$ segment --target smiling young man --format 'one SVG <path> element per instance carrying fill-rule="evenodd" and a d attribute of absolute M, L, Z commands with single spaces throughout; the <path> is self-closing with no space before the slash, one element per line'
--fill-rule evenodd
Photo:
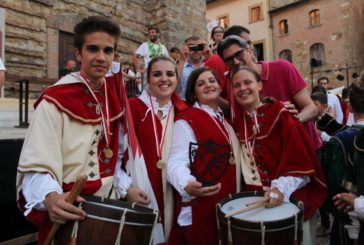
<path fill-rule="evenodd" d="M 36 109 L 26 136 L 18 165 L 17 188 L 20 208 L 24 211 L 25 216 L 39 227 L 39 243 L 43 244 L 53 222 L 62 224 L 69 220 L 83 220 L 86 214 L 82 209 L 66 202 L 69 192 L 76 180 L 77 176 L 85 175 L 89 178 L 80 194 L 92 195 L 113 198 L 124 198 L 145 204 L 149 201 L 145 193 L 134 187 L 130 187 L 131 180 L 120 169 L 119 137 L 121 125 L 122 107 L 118 94 L 119 84 L 113 80 L 105 80 L 105 75 L 110 68 L 120 34 L 119 26 L 105 17 L 96 16 L 85 19 L 74 27 L 76 56 L 81 65 L 80 72 L 70 74 L 64 77 L 53 86 L 47 88 L 35 104 Z M 78 196 L 77 201 L 82 201 L 82 197 Z"/>

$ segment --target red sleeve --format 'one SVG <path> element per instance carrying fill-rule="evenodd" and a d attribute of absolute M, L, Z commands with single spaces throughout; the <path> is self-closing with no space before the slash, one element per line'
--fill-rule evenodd
<path fill-rule="evenodd" d="M 288 84 L 288 88 L 290 97 L 292 97 L 307 86 L 307 83 L 299 72 L 292 63 L 282 59 L 279 59 L 278 61 L 282 67 L 286 72 L 286 76 L 288 80 L 289 81 L 285 84 Z"/>

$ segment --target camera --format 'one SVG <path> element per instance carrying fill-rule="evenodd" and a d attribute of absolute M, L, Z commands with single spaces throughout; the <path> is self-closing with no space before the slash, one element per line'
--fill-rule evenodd
<path fill-rule="evenodd" d="M 205 44 L 203 43 L 199 43 L 201 44 L 189 44 L 188 47 L 190 51 L 203 51 L 205 46 Z"/>

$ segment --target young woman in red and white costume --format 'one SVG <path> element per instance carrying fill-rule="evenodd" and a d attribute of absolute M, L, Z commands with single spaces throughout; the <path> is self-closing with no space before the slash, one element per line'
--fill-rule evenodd
<path fill-rule="evenodd" d="M 242 148 L 247 151 L 246 158 L 242 165 L 244 179 L 247 190 L 266 190 L 265 196 L 270 198 L 267 207 L 273 207 L 279 205 L 283 202 L 289 202 L 290 196 L 304 203 L 304 230 L 303 244 L 314 244 L 316 224 L 315 219 L 316 210 L 320 207 L 327 194 L 323 174 L 321 169 L 312 144 L 307 133 L 301 123 L 291 115 L 281 102 L 268 98 L 261 98 L 260 93 L 262 85 L 259 75 L 255 70 L 247 67 L 236 68 L 231 77 L 234 97 L 235 109 L 233 124 L 241 143 Z"/>
<path fill-rule="evenodd" d="M 163 227 L 162 231 L 157 226 L 156 233 L 156 240 L 161 236 L 160 232 L 164 233 L 165 241 L 168 241 L 173 213 L 173 195 L 172 188 L 167 182 L 166 173 L 167 159 L 169 154 L 175 118 L 180 111 L 187 109 L 187 105 L 174 93 L 177 87 L 177 71 L 174 63 L 170 58 L 163 56 L 159 56 L 152 59 L 149 63 L 147 70 L 147 78 L 148 86 L 139 97 L 130 99 L 129 101 L 136 134 L 145 162 L 141 167 L 142 171 L 138 170 L 132 177 L 136 184 L 146 192 L 151 201 L 150 207 L 159 210 Z M 128 166 L 132 168 L 138 166 Z"/>
<path fill-rule="evenodd" d="M 240 191 L 240 147 L 236 136 L 231 126 L 226 122 L 222 111 L 218 106 L 221 90 L 219 83 L 213 73 L 205 67 L 201 67 L 192 72 L 187 83 L 186 100 L 194 106 L 179 115 L 174 128 L 171 152 L 167 167 L 168 181 L 172 184 L 179 194 L 176 199 L 176 216 L 172 232 L 170 244 L 182 244 L 186 245 L 201 244 L 218 244 L 218 233 L 216 217 L 216 204 L 229 194 Z"/>

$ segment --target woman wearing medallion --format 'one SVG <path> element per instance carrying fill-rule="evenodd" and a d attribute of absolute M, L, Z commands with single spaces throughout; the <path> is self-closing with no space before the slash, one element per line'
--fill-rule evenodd
<path fill-rule="evenodd" d="M 180 111 L 187 109 L 185 104 L 175 93 L 177 85 L 177 72 L 174 63 L 170 58 L 163 56 L 152 58 L 147 69 L 147 78 L 148 86 L 139 97 L 130 99 L 129 101 L 137 138 L 145 161 L 144 167 L 146 176 L 142 176 L 144 187 L 139 186 L 147 192 L 148 196 L 151 200 L 151 207 L 159 210 L 164 230 L 165 241 L 168 240 L 172 219 L 173 209 L 172 187 L 167 183 L 166 176 L 166 162 L 169 154 L 175 117 Z M 157 229 L 157 235 L 161 233 Z M 147 189 L 145 186 L 147 182 Z"/>
<path fill-rule="evenodd" d="M 245 154 L 246 160 L 242 166 L 246 190 L 266 190 L 265 196 L 270 198 L 267 207 L 273 207 L 279 205 L 283 202 L 288 202 L 291 196 L 303 202 L 304 206 L 304 229 L 303 244 L 314 244 L 311 240 L 315 239 L 315 233 L 310 238 L 309 224 L 315 217 L 316 210 L 320 207 L 326 196 L 326 187 L 321 169 L 312 144 L 302 124 L 285 109 L 282 102 L 260 96 L 262 85 L 259 74 L 251 68 L 244 67 L 235 69 L 231 77 L 235 104 L 235 115 L 233 123 Z M 311 229 L 314 232 L 316 225 L 313 221 Z"/>
<path fill-rule="evenodd" d="M 176 209 L 174 226 L 171 237 L 171 244 L 218 244 L 218 232 L 215 211 L 215 205 L 224 197 L 231 193 L 238 192 L 240 187 L 240 172 L 238 168 L 240 164 L 240 154 L 238 140 L 231 126 L 226 122 L 222 111 L 218 106 L 221 88 L 214 74 L 208 68 L 202 67 L 192 71 L 187 83 L 186 99 L 193 107 L 179 115 L 174 128 L 171 150 L 167 166 L 167 180 L 172 184 L 179 194 L 176 198 Z"/>

